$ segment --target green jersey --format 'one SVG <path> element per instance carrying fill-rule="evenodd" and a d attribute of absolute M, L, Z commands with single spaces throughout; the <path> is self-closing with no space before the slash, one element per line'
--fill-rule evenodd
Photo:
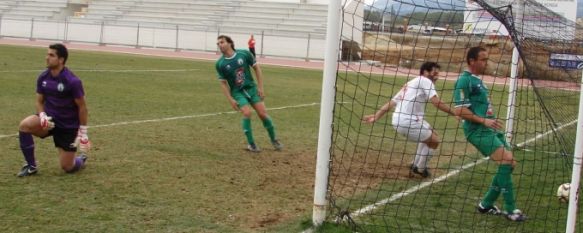
<path fill-rule="evenodd" d="M 467 71 L 464 71 L 455 83 L 454 100 L 457 107 L 466 107 L 476 115 L 483 118 L 495 118 L 487 87 L 478 76 L 476 76 Z M 466 135 L 483 126 L 481 124 L 468 121 L 464 121 L 464 125 L 463 125 Z"/>
<path fill-rule="evenodd" d="M 215 64 L 219 80 L 227 80 L 229 86 L 231 90 L 231 94 L 247 88 L 255 87 L 254 79 L 251 73 L 251 68 L 256 62 L 255 58 L 246 50 L 236 50 L 232 57 L 227 58 L 223 55 Z"/>

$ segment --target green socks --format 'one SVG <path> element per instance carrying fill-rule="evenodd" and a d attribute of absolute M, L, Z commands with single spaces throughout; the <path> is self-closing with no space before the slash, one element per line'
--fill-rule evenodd
<path fill-rule="evenodd" d="M 491 187 L 486 194 L 481 203 L 483 207 L 492 207 L 498 196 L 502 193 L 504 200 L 504 208 L 506 212 L 510 213 L 516 209 L 516 206 L 514 198 L 512 178 L 512 165 L 508 164 L 499 165 L 497 172 L 492 181 Z"/>
<path fill-rule="evenodd" d="M 498 183 L 501 189 L 502 194 L 504 198 L 504 208 L 508 213 L 512 213 L 516 208 L 514 197 L 513 189 L 512 176 L 512 166 L 509 164 L 501 164 L 498 169 Z"/>
<path fill-rule="evenodd" d="M 500 188 L 497 181 L 498 176 L 498 172 L 492 179 L 492 183 L 489 189 L 481 202 L 482 206 L 487 208 L 488 207 L 492 207 L 499 196 L 501 192 L 500 193 Z"/>
<path fill-rule="evenodd" d="M 263 125 L 268 132 L 270 138 L 272 142 L 276 140 L 275 129 L 275 128 L 270 117 L 268 117 L 261 121 L 263 121 Z"/>
<path fill-rule="evenodd" d="M 250 144 L 254 144 L 254 140 L 252 132 L 251 124 L 251 120 L 248 118 L 244 118 L 243 117 L 242 122 L 243 131 L 247 139 L 249 145 Z"/>

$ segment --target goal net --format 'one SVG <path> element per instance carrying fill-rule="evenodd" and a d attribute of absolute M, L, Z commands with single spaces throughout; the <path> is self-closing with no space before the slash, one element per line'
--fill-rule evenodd
<path fill-rule="evenodd" d="M 339 62 L 337 66 L 330 166 L 328 181 L 328 220 L 359 232 L 545 232 L 565 231 L 568 205 L 559 202 L 556 196 L 557 186 L 570 181 L 576 132 L 581 76 L 580 70 L 572 69 L 581 64 L 572 60 L 571 54 L 583 54 L 580 29 L 574 22 L 564 17 L 565 13 L 552 11 L 536 1 L 392 0 L 362 1 L 347 1 L 343 8 Z M 362 122 L 363 117 L 375 113 L 400 90 L 403 85 L 420 74 L 420 65 L 429 61 L 437 63 L 441 66 L 439 80 L 433 84 L 441 100 L 454 108 L 453 94 L 455 81 L 467 69 L 466 54 L 469 47 L 482 46 L 489 54 L 488 66 L 481 79 L 489 91 L 494 113 L 507 127 L 504 131 L 511 145 L 514 157 L 518 162 L 512 173 L 517 207 L 528 216 L 527 224 L 517 224 L 499 216 L 487 216 L 476 212 L 476 206 L 488 189 L 498 165 L 482 155 L 466 140 L 461 122 L 436 108 L 430 102 L 426 105 L 424 118 L 439 136 L 441 142 L 428 163 L 429 178 L 412 172 L 411 165 L 417 153 L 418 142 L 408 140 L 394 129 L 391 118 L 392 110 L 372 124 Z M 502 208 L 504 199 L 500 195 L 496 204 Z M 513 52 L 516 48 L 520 58 L 513 60 Z"/>

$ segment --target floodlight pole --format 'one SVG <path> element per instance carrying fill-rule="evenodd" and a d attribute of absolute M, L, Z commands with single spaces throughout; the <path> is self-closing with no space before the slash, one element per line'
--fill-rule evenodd
<path fill-rule="evenodd" d="M 516 44 L 513 50 L 511 65 L 510 84 L 509 88 L 508 107 L 507 115 L 506 120 L 506 134 L 505 136 L 508 143 L 512 142 L 513 135 L 514 133 L 513 129 L 514 117 L 515 119 L 516 100 L 518 76 L 519 54 Z"/>
<path fill-rule="evenodd" d="M 313 214 L 312 221 L 315 226 L 321 225 L 326 217 L 328 179 L 330 166 L 330 156 L 332 144 L 332 129 L 333 113 L 335 97 L 335 91 L 336 73 L 338 58 L 338 50 L 340 38 L 340 25 L 341 1 L 332 0 L 328 4 L 327 30 L 326 39 L 325 55 L 321 101 L 319 131 L 314 194 Z"/>
<path fill-rule="evenodd" d="M 566 233 L 575 233 L 575 226 L 577 218 L 577 212 L 578 194 L 580 183 L 582 163 L 583 163 L 583 93 L 580 91 L 580 96 L 578 118 L 576 139 L 576 143 L 574 153 L 572 175 L 570 187 L 568 216 L 567 220 Z M 583 72 L 582 75 L 582 83 L 581 87 L 583 87 Z"/>

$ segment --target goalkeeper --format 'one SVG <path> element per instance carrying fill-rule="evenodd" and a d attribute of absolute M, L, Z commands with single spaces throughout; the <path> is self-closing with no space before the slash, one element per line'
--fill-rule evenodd
<path fill-rule="evenodd" d="M 435 89 L 434 82 L 438 80 L 440 66 L 434 62 L 425 62 L 421 67 L 419 76 L 406 83 L 398 93 L 379 110 L 373 115 L 364 116 L 363 121 L 367 123 L 372 123 L 378 120 L 388 111 L 395 108 L 392 117 L 392 124 L 398 133 L 413 141 L 418 142 L 417 152 L 413 163 L 411 166 L 411 171 L 420 175 L 425 178 L 431 175 L 428 168 L 428 163 L 439 144 L 440 140 L 438 135 L 424 119 L 425 106 L 429 101 L 440 110 L 454 116 L 454 114 L 450 107 L 440 100 Z"/>
<path fill-rule="evenodd" d="M 48 49 L 45 60 L 47 69 L 38 76 L 36 90 L 36 108 L 37 114 L 26 117 L 19 125 L 19 141 L 26 163 L 16 176 L 22 177 L 37 174 L 38 170 L 35 158 L 35 149 L 33 135 L 42 138 L 53 136 L 54 146 L 58 149 L 60 165 L 63 170 L 68 173 L 73 173 L 82 169 L 87 158 L 85 154 L 90 148 L 87 132 L 88 111 L 86 105 L 82 81 L 65 66 L 68 56 L 68 50 L 63 44 L 51 44 Z M 82 152 L 76 157 L 77 148 Z"/>
<path fill-rule="evenodd" d="M 483 155 L 488 157 L 498 164 L 498 170 L 492 181 L 491 186 L 477 207 L 479 212 L 485 214 L 504 214 L 506 218 L 512 221 L 522 221 L 526 220 L 526 216 L 516 207 L 513 190 L 512 173 L 516 163 L 502 132 L 502 123 L 496 119 L 490 99 L 490 94 L 479 75 L 483 74 L 487 67 L 487 63 L 489 58 L 488 53 L 484 48 L 478 47 L 472 47 L 467 51 L 466 61 L 468 65 L 468 70 L 462 73 L 456 82 L 454 93 L 454 99 L 456 103 L 455 109 L 456 115 L 460 116 L 464 121 L 463 127 L 465 135 L 468 141 L 478 149 Z M 494 204 L 501 193 L 504 198 L 504 212 L 500 211 Z"/>

